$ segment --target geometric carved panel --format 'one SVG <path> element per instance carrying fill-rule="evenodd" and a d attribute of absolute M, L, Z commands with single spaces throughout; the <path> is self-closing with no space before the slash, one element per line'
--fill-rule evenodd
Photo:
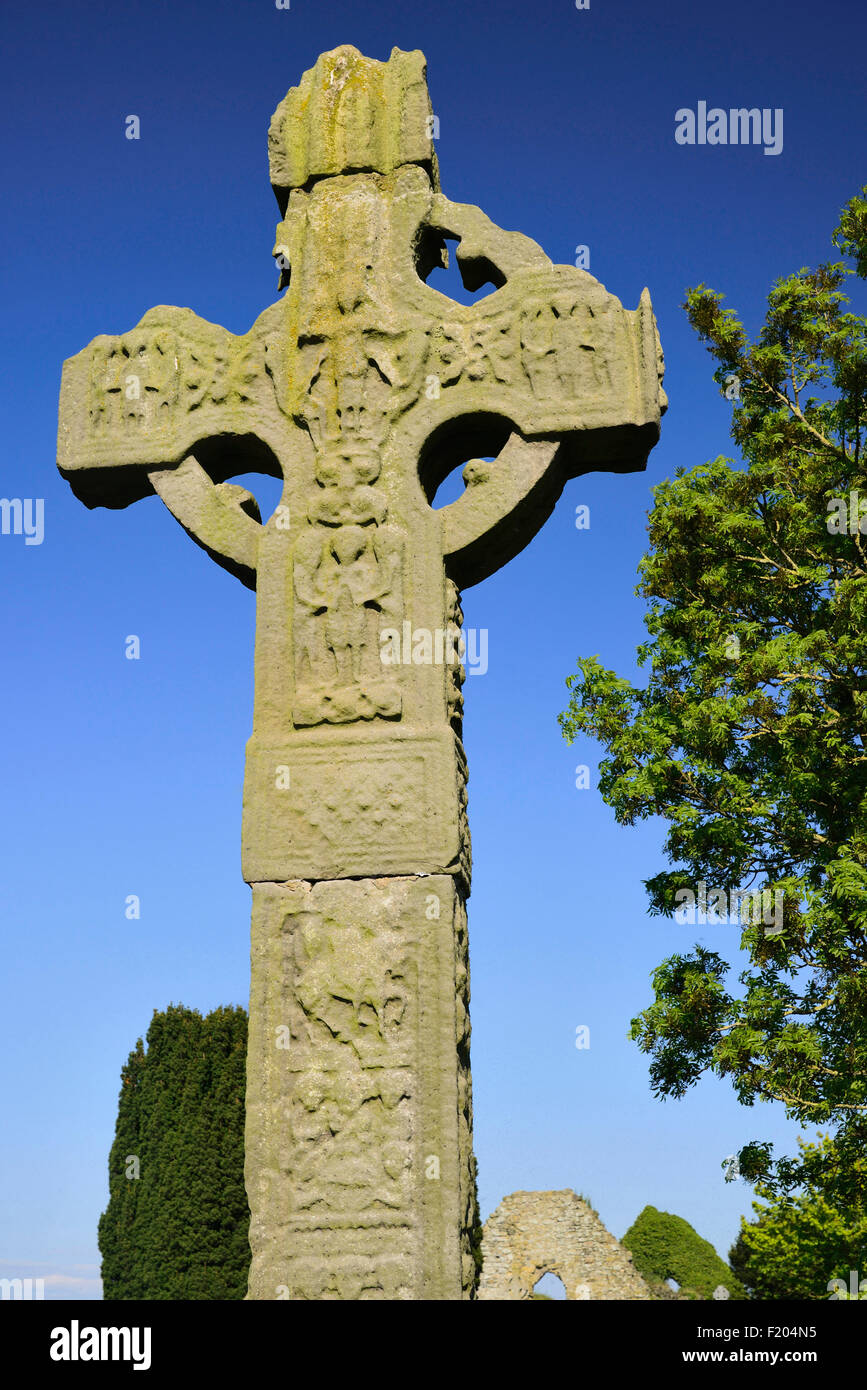
<path fill-rule="evenodd" d="M 449 871 L 458 858 L 458 791 L 454 734 L 446 730 L 441 734 L 370 739 L 314 741 L 298 736 L 283 743 L 264 744 L 254 739 L 248 745 L 243 841 L 243 875 L 248 882 L 283 881 L 292 878 L 328 879 L 340 877 Z"/>

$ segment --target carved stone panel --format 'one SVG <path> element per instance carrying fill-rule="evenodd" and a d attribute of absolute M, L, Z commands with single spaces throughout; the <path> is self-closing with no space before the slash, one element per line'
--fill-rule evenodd
<path fill-rule="evenodd" d="M 391 740 L 374 735 L 364 738 L 296 736 L 282 743 L 251 740 L 248 746 L 243 833 L 243 873 L 248 882 L 279 881 L 297 877 L 330 878 L 353 875 L 456 871 L 461 847 L 460 811 L 465 802 L 466 765 L 452 729 L 445 728 L 438 735 L 416 736 L 408 732 Z"/>
<path fill-rule="evenodd" d="M 395 527 L 342 524 L 336 503 L 326 493 L 318 503 L 317 520 L 329 503 L 334 523 L 311 526 L 297 542 L 294 554 L 295 699 L 292 718 L 297 727 L 326 723 L 345 724 L 360 719 L 401 717 L 401 689 L 381 659 L 380 633 L 403 619 L 403 544 Z M 362 510 L 357 488 L 346 504 L 354 503 L 356 514 Z"/>
<path fill-rule="evenodd" d="M 471 1185 L 471 1111 L 465 910 L 450 875 L 311 884 L 260 885 L 254 889 L 251 1008 L 248 1072 L 247 1171 L 252 1213 L 250 1298 L 403 1298 L 424 1286 L 430 1297 L 467 1297 L 473 1276 L 469 1239 L 476 1212 Z"/>

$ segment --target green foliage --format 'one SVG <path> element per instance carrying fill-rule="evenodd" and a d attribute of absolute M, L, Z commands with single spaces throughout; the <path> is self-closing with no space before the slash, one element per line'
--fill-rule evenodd
<path fill-rule="evenodd" d="M 867 1277 L 867 1155 L 855 1160 L 855 1177 L 860 1180 L 860 1199 L 843 1206 L 827 1198 L 828 1176 L 841 1162 L 835 1145 L 829 1136 L 820 1136 L 818 1143 L 799 1142 L 805 1185 L 797 1196 L 780 1196 L 761 1182 L 757 1184 L 757 1195 L 768 1200 L 753 1202 L 756 1219 L 750 1223 L 743 1218 L 739 1235 L 729 1255 L 729 1262 L 752 1298 L 781 1300 L 830 1298 L 829 1281 L 839 1278 L 849 1290 L 851 1270 L 857 1271 L 857 1282 Z"/>
<path fill-rule="evenodd" d="M 730 1269 L 707 1241 L 700 1237 L 683 1218 L 646 1206 L 620 1241 L 632 1254 L 635 1268 L 652 1286 L 673 1278 L 680 1286 L 681 1292 L 695 1298 L 710 1299 L 719 1285 L 726 1287 L 733 1299 L 745 1298 L 744 1290 Z"/>
<path fill-rule="evenodd" d="M 140 1037 L 122 1070 L 116 1130 L 109 1161 L 109 1203 L 99 1222 L 99 1246 L 101 1251 L 104 1298 L 131 1299 L 137 1296 L 135 1270 L 137 1251 L 138 1212 L 140 1192 L 140 1181 L 126 1179 L 125 1174 L 133 1158 L 140 1155 L 142 1079 L 146 1061 L 142 1039 Z"/>
<path fill-rule="evenodd" d="M 681 1097 L 706 1071 L 729 1077 L 741 1103 L 778 1099 L 796 1121 L 835 1126 L 836 1164 L 819 1155 L 836 1202 L 853 1200 L 855 1162 L 867 1138 L 867 520 L 841 530 L 832 520 L 858 488 L 867 502 L 867 320 L 850 312 L 842 287 L 851 270 L 831 262 L 777 281 L 770 292 L 764 324 L 754 344 L 720 294 L 702 285 L 688 291 L 685 306 L 689 320 L 716 360 L 715 380 L 734 399 L 732 432 L 746 466 L 719 457 L 657 486 L 637 592 L 649 602 L 639 661 L 650 670 L 643 690 L 605 668 L 597 657 L 580 659 L 560 725 L 568 742 L 585 733 L 603 743 L 599 791 L 624 826 L 656 815 L 669 822 L 664 851 L 672 868 L 647 880 L 650 913 L 673 916 L 682 889 L 766 890 L 783 895 L 782 930 L 744 924 L 738 938 L 749 962 L 735 983 L 727 957 L 699 945 L 666 959 L 653 974 L 654 1001 L 632 1023 L 632 1036 L 651 1058 L 651 1084 L 659 1097 Z M 739 1153 L 741 1174 L 784 1192 L 805 1181 L 804 1157 L 774 1160 L 771 1146 L 756 1139 Z M 833 242 L 867 276 L 867 187 L 844 208 Z"/>
<path fill-rule="evenodd" d="M 470 1237 L 471 1252 L 474 1260 L 474 1271 L 473 1294 L 477 1293 L 483 1266 L 483 1225 L 480 1213 L 478 1194 L 478 1163 L 474 1153 L 471 1158 L 472 1166 L 474 1203 L 473 1210 L 474 1214 Z"/>
<path fill-rule="evenodd" d="M 109 1204 L 98 1225 L 104 1292 L 106 1300 L 227 1300 L 244 1298 L 250 1257 L 248 1240 L 249 1212 L 244 1184 L 244 1103 L 247 1021 L 243 1008 L 219 1008 L 205 1016 L 179 1005 L 154 1014 L 147 1036 L 147 1051 L 139 1039 L 122 1072 L 116 1133 L 109 1160 Z M 136 1157 L 140 1176 L 133 1176 Z"/>

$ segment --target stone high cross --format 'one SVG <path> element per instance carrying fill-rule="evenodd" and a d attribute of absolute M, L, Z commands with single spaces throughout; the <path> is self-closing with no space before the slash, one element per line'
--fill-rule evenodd
<path fill-rule="evenodd" d="M 462 624 L 460 591 L 493 573 L 525 547 L 549 515 L 567 479 L 596 468 L 618 472 L 643 469 L 664 409 L 661 349 L 647 289 L 631 312 L 583 269 L 554 265 L 527 236 L 499 229 L 477 207 L 450 202 L 440 190 L 424 56 L 395 49 L 383 63 L 345 46 L 323 55 L 277 108 L 269 130 L 270 177 L 282 214 L 274 249 L 286 293 L 238 337 L 182 308 L 158 306 L 122 336 L 101 336 L 63 366 L 58 467 L 86 506 L 122 507 L 155 492 L 203 550 L 257 594 L 255 708 L 245 778 L 242 865 L 252 891 L 252 966 L 247 1091 L 246 1180 L 252 1216 L 249 1299 L 469 1298 L 475 1278 L 470 1236 L 474 1221 L 466 911 L 470 870 L 460 664 L 446 655 Z M 424 283 L 434 266 L 446 264 L 446 238 L 458 240 L 457 261 L 467 290 L 494 283 L 488 298 L 464 307 Z M 227 480 L 252 470 L 283 479 L 282 503 L 264 525 L 251 493 Z M 462 462 L 466 487 L 459 499 L 437 510 L 430 504 L 442 479 Z"/>

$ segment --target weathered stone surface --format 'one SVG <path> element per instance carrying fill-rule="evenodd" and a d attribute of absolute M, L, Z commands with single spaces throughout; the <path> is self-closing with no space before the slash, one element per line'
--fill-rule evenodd
<path fill-rule="evenodd" d="M 419 50 L 404 52 L 395 48 L 386 64 L 365 58 L 349 45 L 322 55 L 278 106 L 271 121 L 268 138 L 271 183 L 283 213 L 292 188 L 302 188 L 314 178 L 366 170 L 387 174 L 404 164 L 419 163 L 434 177 L 435 161 L 432 134 L 432 112 L 426 81 L 424 56 Z"/>
<path fill-rule="evenodd" d="M 570 1189 L 555 1191 L 530 1192 L 520 1191 L 506 1197 L 485 1223 L 483 1238 L 483 1269 L 477 1297 L 482 1300 L 529 1299 L 537 1282 L 548 1272 L 561 1278 L 568 1300 L 652 1300 L 652 1293 L 632 1264 L 632 1257 L 605 1228 L 597 1214 Z"/>
<path fill-rule="evenodd" d="M 383 64 L 347 45 L 323 55 L 277 108 L 269 133 L 270 175 L 282 216 L 273 245 L 286 293 L 239 336 L 179 308 L 158 306 L 127 334 L 99 337 L 63 367 L 58 466 L 85 505 L 120 507 L 155 492 L 208 555 L 257 592 L 256 695 L 244 790 L 242 864 L 255 898 L 253 958 L 248 1169 L 255 1255 L 250 1296 L 337 1297 L 460 1297 L 467 1292 L 464 1228 L 471 1142 L 454 1117 L 468 1114 L 468 1063 L 450 1026 L 436 1024 L 424 1060 L 406 1061 L 408 1094 L 392 1103 L 375 1091 L 358 1102 L 366 1124 L 376 1112 L 383 1123 L 364 1148 L 340 1150 L 324 1128 L 315 1144 L 297 1124 L 296 1071 L 263 1042 L 264 1016 L 293 1014 L 297 959 L 275 943 L 295 940 L 298 893 L 321 896 L 334 947 L 322 947 L 322 961 L 348 970 L 341 941 L 356 941 L 363 989 L 385 989 L 375 932 L 402 940 L 401 961 L 416 961 L 401 1046 L 411 1055 L 409 1034 L 454 987 L 454 964 L 441 934 L 462 933 L 470 870 L 460 662 L 447 654 L 462 623 L 460 588 L 485 578 L 523 549 L 547 517 L 568 478 L 591 469 L 640 470 L 660 432 L 662 356 L 648 292 L 631 312 L 582 269 L 554 265 L 530 238 L 497 228 L 478 208 L 449 201 L 440 189 L 423 55 L 397 51 Z M 340 1188 L 358 1196 L 364 1163 L 386 1211 L 382 1148 L 387 1142 L 401 1171 L 398 1215 L 373 1221 L 351 1202 L 339 1220 L 328 1204 Z M 312 1135 L 363 1067 L 356 1043 L 343 1036 L 329 1045 L 329 1081 L 308 1125 Z M 491 281 L 496 291 L 472 306 L 461 306 L 424 283 L 432 268 L 446 263 L 445 238 L 458 238 L 457 263 L 469 289 Z M 282 503 L 263 524 L 254 497 L 228 479 L 253 470 L 283 479 Z M 408 883 L 449 882 L 450 908 L 434 925 L 404 902 Z M 459 499 L 438 510 L 430 504 L 443 477 L 463 463 L 466 487 Z M 301 1222 L 295 1198 L 316 1188 L 317 1158 L 328 1150 L 331 1176 Z M 438 1187 L 421 1182 L 421 1151 L 440 1157 Z M 404 886 L 370 895 L 385 875 Z M 368 917 L 375 897 L 383 921 Z"/>
<path fill-rule="evenodd" d="M 252 1213 L 251 1298 L 412 1298 L 422 1288 L 427 1298 L 456 1299 L 468 1293 L 474 1269 L 468 1239 L 475 1215 L 470 1169 L 472 1151 L 466 911 L 453 875 L 255 885 L 254 894 L 248 1089 L 247 1181 Z"/>

